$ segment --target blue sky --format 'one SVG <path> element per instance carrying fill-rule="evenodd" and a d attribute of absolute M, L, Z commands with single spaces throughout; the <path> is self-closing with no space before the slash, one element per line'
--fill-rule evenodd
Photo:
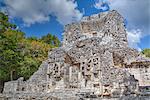
<path fill-rule="evenodd" d="M 89 16 L 89 15 L 98 13 L 114 9 L 121 13 L 126 20 L 127 22 L 127 29 L 129 45 L 134 48 L 138 49 L 139 50 L 145 48 L 150 48 L 150 10 L 149 12 L 150 1 L 148 0 L 35 0 L 23 0 L 0 0 L 1 4 L 0 9 L 3 11 L 7 11 L 7 12 L 10 17 L 12 22 L 18 25 L 21 30 L 26 33 L 26 36 L 33 36 L 40 37 L 47 34 L 47 33 L 51 33 L 56 35 L 62 40 L 63 27 L 64 25 L 75 21 L 79 21 L 83 16 Z"/>

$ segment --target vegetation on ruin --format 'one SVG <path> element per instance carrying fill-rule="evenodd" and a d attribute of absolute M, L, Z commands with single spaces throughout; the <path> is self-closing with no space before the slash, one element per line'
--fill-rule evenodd
<path fill-rule="evenodd" d="M 55 35 L 49 34 L 40 38 L 32 37 L 26 37 L 24 33 L 16 28 L 16 25 L 13 24 L 9 22 L 8 16 L 3 13 L 0 12 L 0 82 L 3 82 L 16 79 L 19 77 L 23 77 L 26 79 L 27 79 L 37 70 L 41 63 L 43 61 L 47 58 L 48 52 L 51 48 L 54 48 L 60 46 L 60 42 L 58 38 Z"/>
<path fill-rule="evenodd" d="M 145 56 L 150 58 L 150 49 L 146 48 L 148 49 L 144 49 L 142 52 L 142 54 L 146 55 Z"/>

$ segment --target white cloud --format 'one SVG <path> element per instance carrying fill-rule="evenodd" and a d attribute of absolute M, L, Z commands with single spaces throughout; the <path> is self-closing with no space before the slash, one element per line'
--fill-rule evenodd
<path fill-rule="evenodd" d="M 5 0 L 4 3 L 6 4 L 6 8 L 10 16 L 17 18 L 21 18 L 27 26 L 32 24 L 45 22 L 50 20 L 50 15 L 51 15 L 55 16 L 60 23 L 64 25 L 72 22 L 80 20 L 82 16 L 82 14 L 77 8 L 77 3 L 71 0 Z"/>
<path fill-rule="evenodd" d="M 123 15 L 124 18 L 127 19 L 128 23 L 128 27 L 131 29 L 132 28 L 139 28 L 145 31 L 142 33 L 146 34 L 150 34 L 150 23 L 149 25 L 150 21 L 150 0 L 143 0 L 145 1 L 141 0 L 95 0 L 96 4 L 95 2 L 95 9 L 97 5 L 97 10 L 101 5 L 103 3 L 107 3 L 110 7 L 111 10 L 116 10 Z"/>
<path fill-rule="evenodd" d="M 110 3 L 105 0 L 96 0 L 96 2 L 94 6 L 96 9 L 100 9 L 104 11 L 108 10 L 109 8 L 104 4 L 106 4 Z"/>
<path fill-rule="evenodd" d="M 124 17 L 125 18 L 126 18 L 128 22 L 128 26 L 131 28 L 141 28 L 141 29 L 146 31 L 143 33 L 148 34 L 150 34 L 149 27 L 150 29 L 149 21 L 150 23 L 150 5 L 149 7 L 150 1 L 148 0 L 143 0 L 145 1 L 141 0 L 109 0 L 111 10 L 112 9 L 114 9 L 120 12 Z"/>
<path fill-rule="evenodd" d="M 134 48 L 138 50 L 139 51 L 141 51 L 141 49 L 138 44 L 140 43 L 142 37 L 142 33 L 140 29 L 135 29 L 137 30 L 134 29 L 130 31 L 127 31 L 127 36 L 129 44 L 129 46 Z"/>

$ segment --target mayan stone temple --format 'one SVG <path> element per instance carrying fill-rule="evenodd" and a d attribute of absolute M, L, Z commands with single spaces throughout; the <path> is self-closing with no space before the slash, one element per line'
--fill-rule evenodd
<path fill-rule="evenodd" d="M 128 46 L 127 35 L 123 18 L 117 11 L 113 10 L 111 11 L 105 12 L 86 17 L 85 17 L 79 22 L 66 25 L 63 33 L 64 37 L 63 39 L 62 46 L 53 50 L 49 52 L 47 60 L 42 63 L 37 72 L 32 75 L 29 80 L 25 81 L 22 77 L 15 81 L 6 82 L 4 86 L 3 94 L 1 94 L 0 100 L 150 100 L 150 59 L 147 58 L 140 54 L 137 50 L 133 49 Z"/>

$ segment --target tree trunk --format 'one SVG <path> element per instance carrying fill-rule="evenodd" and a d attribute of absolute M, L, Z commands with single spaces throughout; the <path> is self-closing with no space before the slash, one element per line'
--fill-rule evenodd
<path fill-rule="evenodd" d="M 4 85 L 4 81 L 2 80 L 0 80 L 0 93 L 4 92 L 3 91 Z"/>
<path fill-rule="evenodd" d="M 12 82 L 13 80 L 13 70 L 11 70 L 10 74 L 10 78 Z"/>

